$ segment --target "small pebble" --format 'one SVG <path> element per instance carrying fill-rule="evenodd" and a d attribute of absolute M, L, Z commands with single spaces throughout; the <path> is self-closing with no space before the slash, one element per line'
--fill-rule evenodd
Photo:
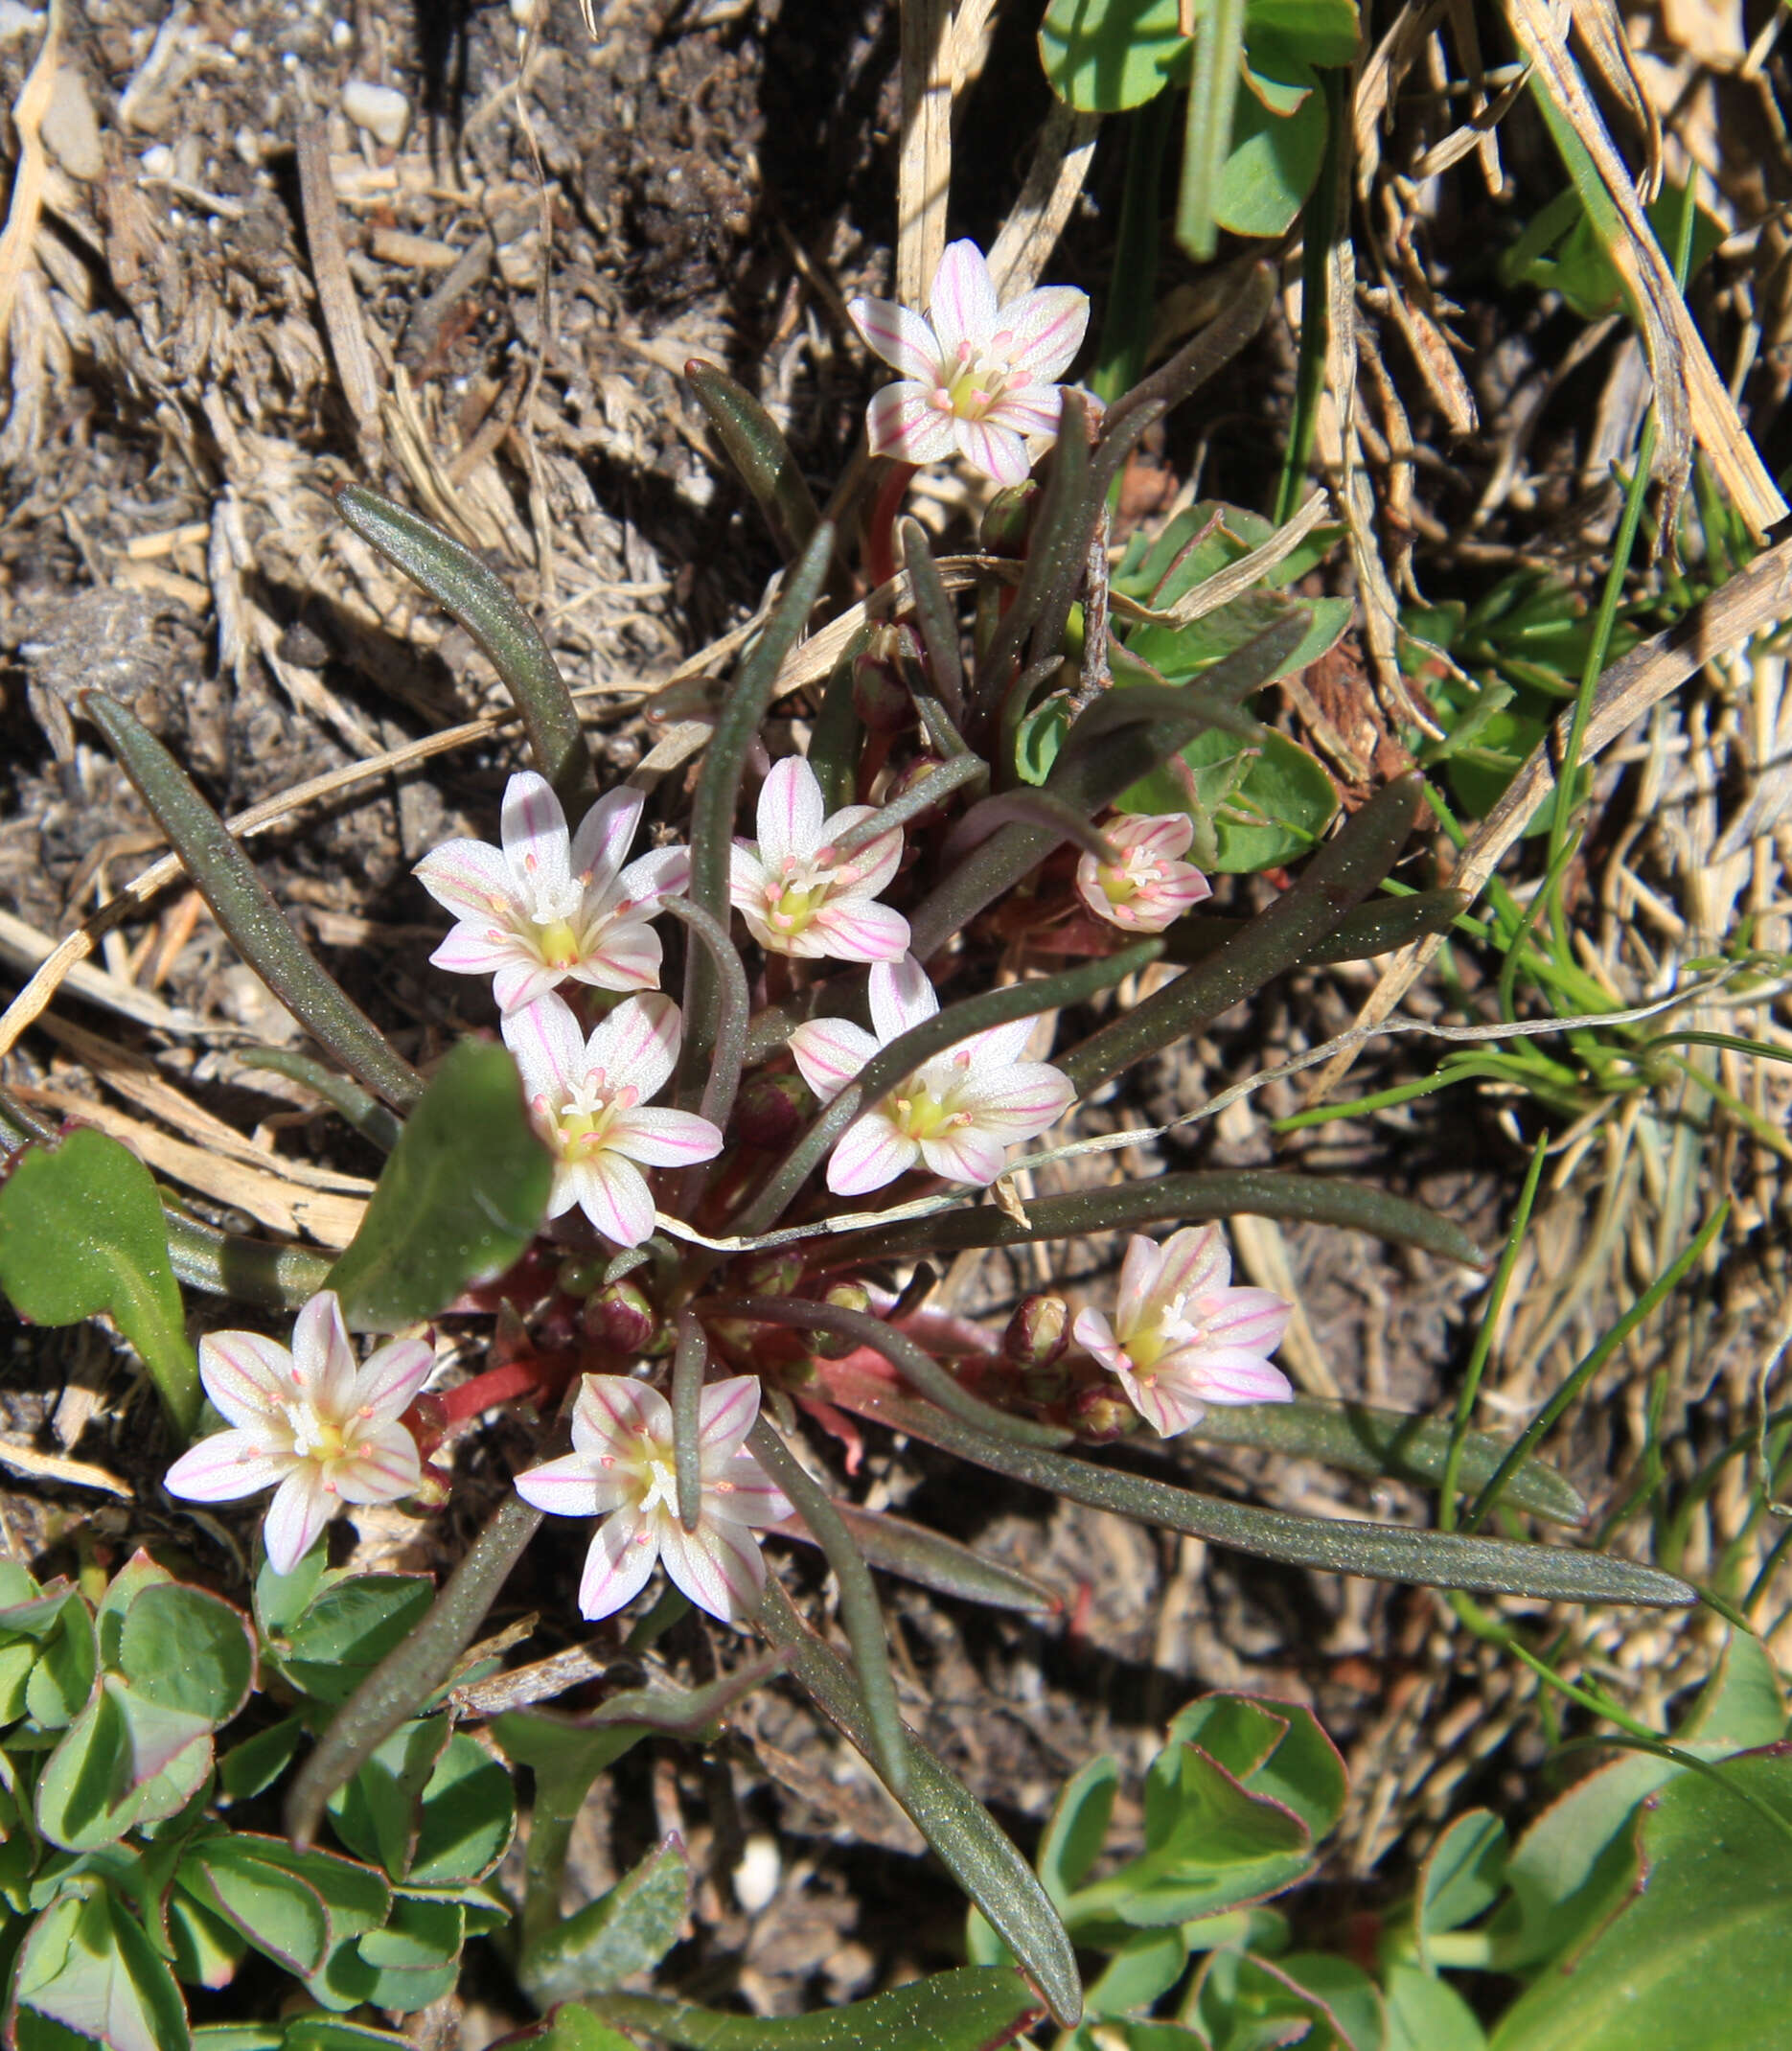
<path fill-rule="evenodd" d="M 156 144 L 144 151 L 140 159 L 141 168 L 145 175 L 156 178 L 168 177 L 172 173 L 173 166 L 173 152 L 168 145 Z"/>
<path fill-rule="evenodd" d="M 367 81 L 353 79 L 344 85 L 341 96 L 342 110 L 354 124 L 373 135 L 379 143 L 396 150 L 402 143 L 409 124 L 410 108 L 406 96 L 395 88 L 376 85 Z"/>
<path fill-rule="evenodd" d="M 332 48 L 339 51 L 348 49 L 354 39 L 354 31 L 350 23 L 339 18 L 333 22 L 330 32 L 330 40 Z"/>
<path fill-rule="evenodd" d="M 757 1832 L 747 1837 L 740 1861 L 733 1870 L 731 1877 L 733 1891 L 740 1907 L 747 1916 L 757 1916 L 771 1902 L 777 1892 L 781 1877 L 781 1856 L 776 1839 L 767 1832 Z"/>

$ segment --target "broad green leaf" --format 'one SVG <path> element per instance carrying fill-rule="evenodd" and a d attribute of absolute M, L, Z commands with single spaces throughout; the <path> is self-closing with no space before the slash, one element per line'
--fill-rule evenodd
<path fill-rule="evenodd" d="M 107 1675 L 102 1687 L 115 1697 L 123 1712 L 127 1735 L 133 1792 L 130 1809 L 132 1824 L 145 1825 L 175 1815 L 200 1788 L 211 1769 L 214 1753 L 211 1719 L 179 1709 L 145 1700 L 115 1676 Z"/>
<path fill-rule="evenodd" d="M 1324 156 L 1329 124 L 1325 99 L 1312 66 L 1275 36 L 1248 33 L 1246 68 L 1234 100 L 1231 140 L 1215 196 L 1214 217 L 1219 225 L 1238 235 L 1264 238 L 1279 236 L 1293 225 L 1313 188 Z"/>
<path fill-rule="evenodd" d="M 245 1939 L 224 1920 L 177 1888 L 167 1894 L 163 1908 L 172 1969 L 181 1982 L 215 1990 L 230 1985 L 250 1948 Z"/>
<path fill-rule="evenodd" d="M 359 1230 L 330 1273 L 350 1328 L 389 1330 L 443 1311 L 466 1286 L 496 1277 L 522 1256 L 545 1213 L 552 1172 L 550 1155 L 529 1121 L 514 1060 L 503 1047 L 469 1040 L 454 1048 L 416 1105 L 383 1171 Z"/>
<path fill-rule="evenodd" d="M 306 1739 L 304 1717 L 295 1714 L 232 1747 L 218 1763 L 220 1786 L 232 1801 L 242 1802 L 267 1790 L 288 1767 Z"/>
<path fill-rule="evenodd" d="M 300 2015 L 287 2021 L 284 2042 L 285 2051 L 413 2051 L 412 2040 L 399 2034 L 319 2015 Z"/>
<path fill-rule="evenodd" d="M 29 1641 L 21 1640 L 10 1645 L 0 1646 L 0 1725 L 11 1723 L 26 1713 L 28 1681 L 38 1657 L 38 1648 Z"/>
<path fill-rule="evenodd" d="M 388 1924 L 336 1949 L 322 1974 L 334 2002 L 355 2001 L 409 2014 L 429 2005 L 451 1989 L 459 1973 L 459 1953 L 465 1932 L 464 1915 L 458 1903 L 420 1900 L 401 1895 L 395 1898 Z"/>
<path fill-rule="evenodd" d="M 408 1635 L 428 1608 L 435 1590 L 428 1576 L 359 1575 L 345 1577 L 329 1585 L 270 1648 L 283 1672 L 295 1688 L 320 1701 L 333 1704 L 345 1700 L 367 1672 Z"/>
<path fill-rule="evenodd" d="M 1486 2051 L 1486 2036 L 1472 2009 L 1451 1984 L 1404 1960 L 1389 1960 L 1382 1970 L 1387 2020 L 1386 2051 Z"/>
<path fill-rule="evenodd" d="M 331 1920 L 323 1898 L 300 1877 L 257 1857 L 254 1841 L 224 1834 L 208 1838 L 181 1862 L 176 1880 L 186 1891 L 285 1970 L 302 1977 L 317 1970 L 333 1939 Z"/>
<path fill-rule="evenodd" d="M 326 1809 L 337 1836 L 357 1857 L 381 1868 L 394 1880 L 403 1880 L 408 1871 L 420 1830 L 423 1791 L 432 1778 L 449 1738 L 448 1718 L 436 1716 L 403 1723 L 382 1741 L 352 1780 L 331 1797 Z"/>
<path fill-rule="evenodd" d="M 1345 1801 L 1347 1785 L 1344 1762 L 1313 1714 L 1300 1704 L 1216 1694 L 1188 1706 L 1173 1720 L 1169 1735 L 1173 1741 L 1196 1744 L 1236 1774 L 1252 1795 L 1280 1803 L 1299 1818 L 1316 1843 L 1337 1826 Z"/>
<path fill-rule="evenodd" d="M 1197 680 L 1224 658 L 1237 653 L 1269 628 L 1286 621 L 1304 622 L 1304 632 L 1275 665 L 1266 683 L 1309 666 L 1338 642 L 1350 622 L 1350 601 L 1340 599 L 1296 599 L 1259 586 L 1186 625 L 1138 623 L 1126 634 L 1124 649 L 1113 659 L 1116 682 L 1156 680 L 1127 662 L 1128 656 L 1149 666 L 1174 685 Z"/>
<path fill-rule="evenodd" d="M 45 2017 L 111 2051 L 187 2051 L 188 2034 L 184 2006 L 172 1977 L 138 1925 L 103 1884 L 88 1882 L 84 1893 L 63 1895 L 39 1917 L 26 1940 L 16 1967 L 7 2036 L 24 2051 L 32 2040 L 25 2025 L 26 2011 Z"/>
<path fill-rule="evenodd" d="M 120 1142 L 91 1128 L 81 1128 L 54 1147 L 28 1146 L 0 1188 L 0 1286 L 20 1315 L 33 1323 L 60 1326 L 108 1312 L 143 1360 L 176 1430 L 190 1434 L 197 1418 L 200 1400 L 196 1357 L 186 1337 L 180 1293 L 171 1266 L 160 1201 L 149 1170 Z"/>
<path fill-rule="evenodd" d="M 1260 34 L 1275 35 L 1311 64 L 1322 66 L 1348 66 L 1356 55 L 1359 39 L 1357 0 L 1252 0 L 1248 10 L 1248 33 L 1253 39 Z"/>
<path fill-rule="evenodd" d="M 209 2024 L 196 2027 L 192 2032 L 193 2051 L 279 2051 L 287 2040 L 280 2026 L 273 2024 Z"/>
<path fill-rule="evenodd" d="M 1289 1953 L 1275 1960 L 1277 1970 L 1304 1994 L 1322 2002 L 1337 2023 L 1344 2040 L 1361 2051 L 1383 2051 L 1386 2030 L 1384 2002 L 1379 1989 L 1364 1969 L 1332 1952 Z"/>
<path fill-rule="evenodd" d="M 423 1795 L 422 1822 L 407 1878 L 414 1884 L 445 1886 L 479 1880 L 495 1866 L 508 1848 L 516 1827 L 516 1803 L 510 1776 L 471 1737 L 458 1733 L 451 1738 Z"/>
<path fill-rule="evenodd" d="M 1085 1763 L 1066 1783 L 1055 1803 L 1038 1854 L 1037 1870 L 1048 1895 L 1060 1908 L 1086 1878 L 1099 1856 L 1107 1835 L 1119 1781 L 1118 1763 L 1112 1756 L 1103 1755 Z"/>
<path fill-rule="evenodd" d="M 1642 1811 L 1630 1849 L 1632 1884 L 1618 1909 L 1578 1954 L 1573 1972 L 1546 1971 L 1507 2013 L 1492 2038 L 1492 2051 L 1682 2051 L 1694 2044 L 1719 2051 L 1783 2051 L 1792 1994 L 1792 1759 L 1771 1753 L 1736 1757 L 1713 1770 L 1727 1785 L 1689 1770 L 1676 1775 Z"/>
<path fill-rule="evenodd" d="M 685 2003 L 612 1993 L 561 2008 L 546 2036 L 555 2051 L 612 2051 L 607 2039 L 570 2023 L 583 2011 L 600 2024 L 609 2020 L 687 2051 L 979 2051 L 1007 2042 L 1045 2015 L 1043 2003 L 1014 1969 L 966 1967 L 939 1972 L 864 2000 L 799 2016 L 764 2018 L 724 2014 Z M 527 2051 L 549 2051 L 549 2044 L 537 2038 Z"/>
<path fill-rule="evenodd" d="M 1415 1927 L 1421 1964 L 1430 1964 L 1425 1943 L 1432 1933 L 1455 1930 L 1484 1913 L 1497 1900 L 1505 1880 L 1506 1843 L 1505 1825 L 1487 1809 L 1474 1809 L 1453 1819 L 1423 1861 L 1414 1910 Z"/>
<path fill-rule="evenodd" d="M 255 1582 L 254 1608 L 257 1626 L 264 1638 L 281 1638 L 298 1623 L 325 1584 L 328 1568 L 328 1536 L 322 1533 L 289 1575 L 279 1575 L 264 1556 Z"/>
<path fill-rule="evenodd" d="M 626 2038 L 594 2016 L 588 2009 L 567 2003 L 557 2009 L 545 2028 L 537 2036 L 527 2040 L 528 2051 L 638 2051 L 635 2039 Z"/>
<path fill-rule="evenodd" d="M 1185 70 L 1189 44 L 1179 31 L 1177 0 L 1051 0 L 1039 35 L 1040 55 L 1053 92 L 1082 112 L 1114 113 L 1141 104 L 1161 91 L 1179 63 Z"/>
<path fill-rule="evenodd" d="M 1206 2034 L 1215 2051 L 1265 2051 L 1268 2046 L 1299 2044 L 1301 2051 L 1381 2051 L 1382 2036 L 1349 2035 L 1342 2018 L 1321 1994 L 1298 1984 L 1269 1960 L 1229 1949 L 1210 1952 L 1201 1971 L 1189 2019 Z"/>
<path fill-rule="evenodd" d="M 145 1587 L 130 1602 L 123 1621 L 118 1666 L 135 1697 L 157 1706 L 181 1710 L 216 1726 L 228 1722 L 245 1703 L 254 1678 L 254 1644 L 246 1619 L 231 1604 L 201 1590 L 172 1582 Z"/>
<path fill-rule="evenodd" d="M 38 1830 L 54 1844 L 80 1853 L 115 1840 L 129 1829 L 134 1816 L 131 1741 L 125 1713 L 114 1690 L 101 1686 L 47 1761 L 37 1785 L 34 1807 Z"/>
<path fill-rule="evenodd" d="M 1147 2009 L 1180 1979 L 1189 1958 L 1189 1947 L 1179 1926 L 1141 1930 L 1126 1940 L 1113 1954 L 1104 1971 L 1087 1991 L 1088 2015 L 1092 2018 L 1123 2016 Z"/>
<path fill-rule="evenodd" d="M 682 1843 L 676 1835 L 665 1839 L 603 1897 L 573 1915 L 525 1951 L 518 1966 L 518 1979 L 538 2007 L 606 1992 L 635 1974 L 653 1970 L 677 1941 L 689 1902 L 691 1874 Z"/>

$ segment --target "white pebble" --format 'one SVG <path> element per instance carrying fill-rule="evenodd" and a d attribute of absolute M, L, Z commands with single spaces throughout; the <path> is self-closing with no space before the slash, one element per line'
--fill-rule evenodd
<path fill-rule="evenodd" d="M 345 20 L 339 18 L 333 22 L 330 32 L 330 41 L 333 48 L 339 51 L 347 49 L 354 40 L 354 31 L 351 25 Z"/>
<path fill-rule="evenodd" d="M 747 1836 L 740 1861 L 733 1870 L 731 1878 L 734 1895 L 742 1910 L 749 1916 L 757 1916 L 770 1904 L 776 1895 L 781 1880 L 781 1855 L 776 1839 L 770 1833 L 760 1832 Z"/>
<path fill-rule="evenodd" d="M 342 110 L 353 123 L 373 135 L 377 141 L 396 150 L 402 143 L 409 124 L 410 108 L 406 96 L 395 88 L 377 85 L 367 81 L 353 79 L 344 85 L 341 96 Z"/>
<path fill-rule="evenodd" d="M 173 152 L 168 145 L 156 144 L 144 151 L 140 159 L 142 171 L 147 176 L 158 178 L 167 177 L 172 173 L 173 166 Z"/>

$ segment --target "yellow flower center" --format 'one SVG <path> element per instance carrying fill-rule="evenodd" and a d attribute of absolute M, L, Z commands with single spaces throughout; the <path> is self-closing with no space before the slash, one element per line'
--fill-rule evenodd
<path fill-rule="evenodd" d="M 578 936 L 570 923 L 562 917 L 541 922 L 537 937 L 537 948 L 544 966 L 560 969 L 571 968 L 580 958 L 580 946 Z"/>
<path fill-rule="evenodd" d="M 776 931 L 795 934 L 805 930 L 827 901 L 829 890 L 827 883 L 811 883 L 804 885 L 791 885 L 768 898 L 767 923 Z"/>

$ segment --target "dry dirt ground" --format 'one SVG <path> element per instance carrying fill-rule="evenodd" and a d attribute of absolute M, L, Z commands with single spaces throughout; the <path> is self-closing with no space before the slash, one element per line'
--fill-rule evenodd
<path fill-rule="evenodd" d="M 597 0 L 594 42 L 572 0 L 540 11 L 434 0 L 385 10 L 362 0 L 74 0 L 64 11 L 34 259 L 16 282 L 10 407 L 0 436 L 0 984 L 135 875 L 160 844 L 126 784 L 71 711 L 76 692 L 98 683 L 149 722 L 228 813 L 494 711 L 501 698 L 482 657 L 333 519 L 330 487 L 356 475 L 399 493 L 487 555 L 535 611 L 586 705 L 608 774 L 634 770 L 657 738 L 642 695 L 753 609 L 777 559 L 678 379 L 692 355 L 729 365 L 768 401 L 823 492 L 851 457 L 873 374 L 842 315 L 845 295 L 889 288 L 899 35 L 887 0 Z M 1050 1583 L 1068 1619 L 1040 1627 L 896 1587 L 889 1596 L 906 1713 L 1025 1843 L 1066 1772 L 1104 1745 L 1141 1764 L 1166 1715 L 1203 1688 L 1241 1688 L 1310 1700 L 1353 1763 L 1355 1805 L 1312 1911 L 1320 1938 L 1397 1879 L 1407 1834 L 1471 1795 L 1502 1809 L 1528 1800 L 1542 1744 L 1524 1686 L 1450 1631 L 1428 1596 L 1270 1567 L 979 1483 L 922 1449 L 874 1441 L 861 1486 Z M 714 1754 L 646 1745 L 614 1775 L 581 1826 L 573 1878 L 588 1894 L 677 1827 L 704 1878 L 666 1987 L 787 2013 L 949 1961 L 960 1911 L 902 1817 L 794 1694 L 776 1687 L 751 1699 Z M 101 1003 L 67 995 L 6 1062 L 5 1078 L 52 1109 L 85 1099 L 220 1222 L 333 1244 L 333 1200 L 358 1193 L 378 1164 L 299 1091 L 242 1069 L 232 1049 L 294 1030 L 179 887 L 106 938 Z M 445 836 L 488 833 L 517 736 L 490 730 L 439 756 L 363 781 L 253 841 L 259 864 L 305 938 L 414 1060 L 491 1019 L 483 996 L 425 967 L 441 924 L 408 869 Z M 140 1536 L 177 1548 L 228 1589 L 237 1564 L 157 1495 L 155 1421 L 103 1335 L 3 1326 L 5 1427 L 26 1466 L 0 1494 L 8 1549 L 47 1567 L 111 1556 Z M 1258 1251 L 1293 1275 L 1310 1325 L 1309 1385 L 1428 1411 L 1452 1388 L 1477 1278 L 1348 1235 L 1295 1229 Z M 1297 1101 L 1272 1090 L 1251 1110 L 1140 1156 L 1133 1169 L 1275 1159 L 1358 1173 L 1423 1197 L 1496 1244 L 1522 1157 L 1510 1118 L 1453 1097 L 1273 1144 L 1265 1120 Z M 1191 1108 L 1228 1078 L 1346 1026 L 1367 979 L 1356 969 L 1297 979 L 1136 1080 L 1124 1109 L 1152 1123 Z M 969 114 L 953 231 L 989 237 L 1046 104 L 1018 11 Z M 1293 345 L 1277 334 L 1200 420 L 1211 488 L 1261 504 L 1263 422 L 1286 404 Z M 1403 1490 L 1217 1454 L 1200 1472 L 1268 1502 L 1418 1516 Z M 441 1561 L 504 1482 L 506 1427 L 467 1457 L 454 1509 L 434 1528 L 395 1520 L 367 1534 L 387 1556 Z M 578 1641 L 572 1535 L 537 1547 L 505 1609 L 543 1613 L 533 1654 Z M 1574 390 L 1536 427 L 1544 498 L 1495 522 L 1495 546 L 1566 517 L 1575 470 Z M 1051 1276 L 1075 1288 L 1114 1256 L 1100 1248 L 1068 1268 L 993 1259 L 953 1279 L 961 1309 L 995 1314 Z M 1051 274 L 1098 288 L 1111 240 L 1119 167 L 1103 155 Z M 1597 1306 L 1561 1318 L 1510 1380 L 1516 1409 L 1597 1322 Z M 655 1650 L 677 1675 L 706 1679 L 739 1642 L 694 1619 Z M 0 99 L 17 103 L 43 23 L 0 0 Z M 462 2039 L 474 2045 L 516 2021 L 516 1998 L 491 1965 L 472 1973 Z M 1575 1457 L 1600 1488 L 1627 1450 L 1623 1406 Z M 1557 1276 L 1580 1256 L 1585 1204 L 1569 1191 L 1543 1258 Z M 1628 1630 L 1622 1663 L 1680 1672 L 1668 1637 Z M 1745 1386 L 1748 1344 L 1720 1321 L 1711 1372 Z M 681 773 L 657 784 L 651 816 L 670 835 L 686 796 Z M 124 1497 L 76 1486 L 67 1460 L 116 1476 Z M 1513 386 L 1548 343 L 1507 334 Z M 777 1891 L 733 1882 L 747 1850 Z M 1437 496 L 1474 487 L 1445 467 Z"/>

